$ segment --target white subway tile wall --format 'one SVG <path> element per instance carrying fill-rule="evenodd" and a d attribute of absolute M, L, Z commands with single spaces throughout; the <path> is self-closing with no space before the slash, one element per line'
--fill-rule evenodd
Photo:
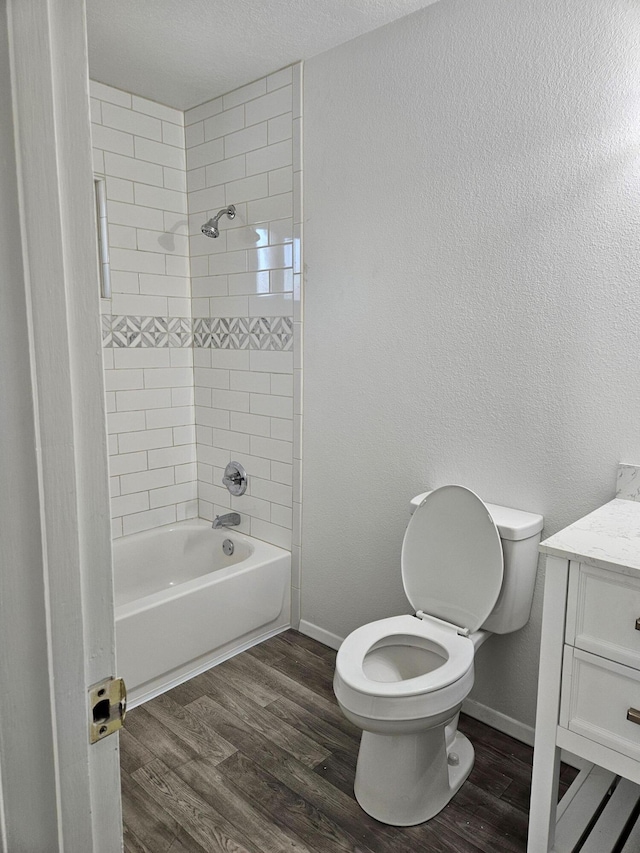
<path fill-rule="evenodd" d="M 97 83 L 91 83 L 95 174 L 106 177 L 113 296 L 102 303 L 114 537 L 199 515 L 207 519 L 232 510 L 241 512 L 243 532 L 293 550 L 293 621 L 298 624 L 300 605 L 300 567 L 302 363 L 301 248 L 302 227 L 301 84 L 302 66 L 285 69 L 184 113 Z M 221 483 L 225 465 L 234 458 L 242 463 L 249 474 L 249 490 L 242 498 L 231 497 Z M 199 230 L 205 221 L 230 203 L 236 205 L 236 219 L 221 218 L 219 239 L 205 238 Z"/>
<path fill-rule="evenodd" d="M 285 69 L 185 113 L 188 199 L 193 299 L 197 451 L 199 479 L 199 515 L 207 519 L 234 509 L 243 517 L 243 529 L 255 536 L 291 550 L 294 533 L 293 492 L 294 359 L 293 340 L 295 259 L 296 255 L 293 193 L 294 173 L 301 169 L 301 161 L 293 162 L 294 78 L 299 84 L 300 66 Z M 233 459 L 242 463 L 249 473 L 249 492 L 240 498 L 232 497 L 220 484 L 225 464 Z M 205 238 L 200 232 L 201 224 L 230 203 L 236 206 L 236 218 L 220 218 L 220 238 Z M 215 341 L 209 345 L 202 339 L 212 330 Z"/>
<path fill-rule="evenodd" d="M 105 379 L 108 401 L 109 461 L 112 484 L 112 533 L 117 537 L 197 515 L 197 488 L 189 262 L 184 125 L 184 113 L 92 81 L 92 132 L 97 176 L 106 178 L 112 293 L 111 300 L 102 300 Z"/>

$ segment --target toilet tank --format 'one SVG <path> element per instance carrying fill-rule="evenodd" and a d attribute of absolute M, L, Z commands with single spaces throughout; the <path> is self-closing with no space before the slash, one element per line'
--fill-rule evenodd
<path fill-rule="evenodd" d="M 538 547 L 544 520 L 541 515 L 487 503 L 485 505 L 491 515 L 501 537 L 504 559 L 504 574 L 502 587 L 494 609 L 480 628 L 498 634 L 513 632 L 523 627 L 529 619 L 537 571 L 538 557 Z M 429 492 L 425 492 L 411 500 L 410 511 L 413 512 L 422 502 Z"/>

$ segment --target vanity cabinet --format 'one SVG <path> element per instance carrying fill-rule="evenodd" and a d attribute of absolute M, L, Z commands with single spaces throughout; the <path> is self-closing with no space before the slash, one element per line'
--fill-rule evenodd
<path fill-rule="evenodd" d="M 634 824 L 640 810 L 640 502 L 616 499 L 542 543 L 540 549 L 547 555 L 529 835 L 527 853 L 570 853 L 577 847 L 584 853 L 640 853 L 640 826 Z M 560 804 L 556 806 L 561 748 L 582 759 L 582 770 Z"/>

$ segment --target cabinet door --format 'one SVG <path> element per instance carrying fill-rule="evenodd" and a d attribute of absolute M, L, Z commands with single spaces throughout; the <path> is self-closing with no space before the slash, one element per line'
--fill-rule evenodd
<path fill-rule="evenodd" d="M 609 570 L 603 570 L 583 564 L 572 564 L 567 615 L 566 643 L 635 668 L 640 668 L 640 577 L 625 574 Z"/>

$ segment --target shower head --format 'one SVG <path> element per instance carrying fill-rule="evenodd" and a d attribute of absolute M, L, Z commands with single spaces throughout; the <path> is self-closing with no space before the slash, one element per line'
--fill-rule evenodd
<path fill-rule="evenodd" d="M 202 226 L 201 230 L 204 235 L 208 237 L 217 238 L 219 235 L 219 229 L 217 223 L 215 219 L 210 219 Z"/>
<path fill-rule="evenodd" d="M 230 220 L 236 216 L 236 210 L 234 205 L 229 205 L 229 206 L 219 211 L 214 217 L 210 219 L 202 226 L 201 231 L 206 237 L 217 238 L 219 234 L 218 222 L 221 217 L 226 214 Z"/>

